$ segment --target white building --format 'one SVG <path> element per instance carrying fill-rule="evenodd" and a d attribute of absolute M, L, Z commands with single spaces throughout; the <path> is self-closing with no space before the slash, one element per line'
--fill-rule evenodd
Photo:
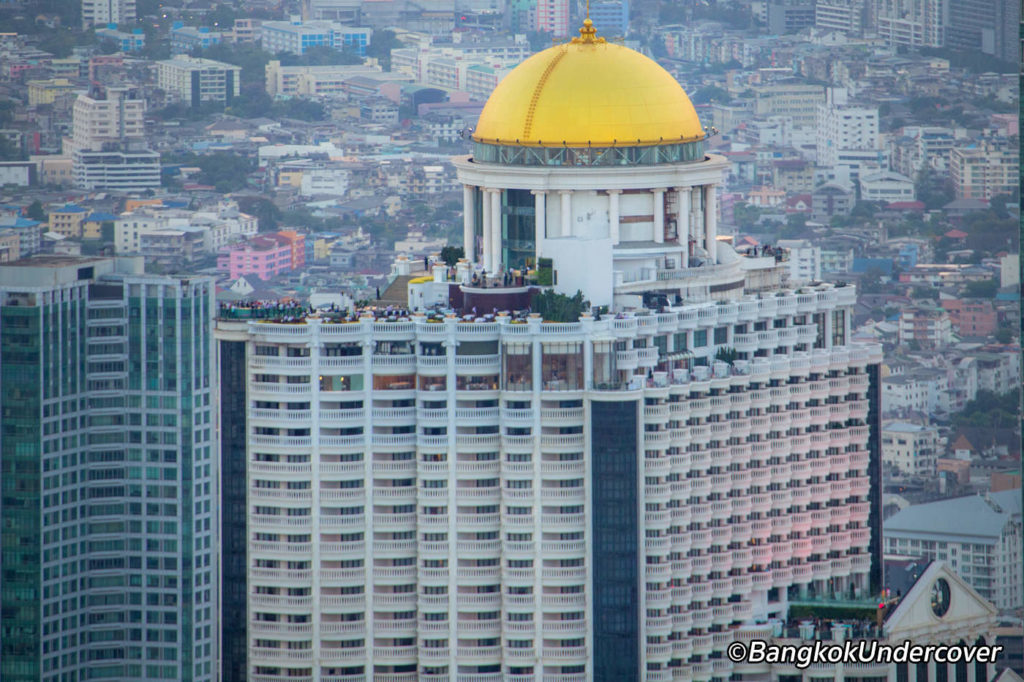
<path fill-rule="evenodd" d="M 104 27 L 108 24 L 117 24 L 128 26 L 135 23 L 136 17 L 136 0 L 81 0 L 81 6 L 82 24 L 83 28 Z"/>
<path fill-rule="evenodd" d="M 977 352 L 972 354 L 976 360 L 978 390 L 986 390 L 998 394 L 1002 394 L 1012 390 L 1017 390 L 1021 381 L 1021 371 L 1018 353 L 1013 352 L 997 353 L 983 353 Z"/>
<path fill-rule="evenodd" d="M 812 244 L 810 240 L 778 240 L 777 245 L 789 251 L 789 258 L 787 262 L 790 280 L 792 284 L 820 281 L 822 264 L 821 248 Z"/>
<path fill-rule="evenodd" d="M 376 79 L 394 79 L 396 74 L 383 72 L 379 66 L 358 64 L 310 66 L 299 65 L 293 66 L 282 66 L 280 60 L 270 60 L 265 67 L 266 91 L 270 96 L 317 95 L 339 94 L 345 92 L 344 83 L 360 75 Z"/>
<path fill-rule="evenodd" d="M 835 31 L 848 34 L 859 34 L 864 28 L 867 0 L 824 0 L 815 4 L 815 28 L 825 31 Z"/>
<path fill-rule="evenodd" d="M 939 443 L 938 431 L 935 427 L 902 422 L 890 422 L 882 426 L 882 463 L 904 474 L 915 475 L 934 475 Z"/>
<path fill-rule="evenodd" d="M 1000 260 L 1000 287 L 1006 287 L 1019 286 L 1020 282 L 1020 256 L 1018 252 L 1017 254 L 1006 254 Z"/>
<path fill-rule="evenodd" d="M 882 401 L 887 414 L 900 414 L 911 411 L 929 415 L 939 412 L 948 413 L 950 398 L 947 373 L 943 370 L 935 369 L 917 369 L 905 373 L 892 375 L 884 378 L 882 384 Z"/>
<path fill-rule="evenodd" d="M 861 200 L 881 203 L 910 202 L 916 199 L 914 184 L 910 178 L 895 172 L 884 170 L 862 173 L 859 178 Z"/>
<path fill-rule="evenodd" d="M 144 128 L 145 100 L 134 97 L 128 89 L 111 87 L 99 92 L 78 96 L 73 106 L 72 144 L 74 149 L 101 150 L 107 145 L 120 145 L 126 142 L 139 142 L 144 140 L 145 133 Z"/>
<path fill-rule="evenodd" d="M 144 134 L 145 101 L 133 97 L 127 88 L 107 88 L 103 91 L 87 95 L 79 95 L 74 104 L 72 137 L 64 139 L 64 151 L 71 154 L 73 183 L 77 188 L 139 191 L 160 186 L 160 171 L 159 154 L 146 149 Z"/>
<path fill-rule="evenodd" d="M 373 31 L 369 28 L 347 26 L 333 21 L 263 21 L 260 26 L 261 43 L 263 49 L 274 54 L 281 52 L 303 55 L 311 47 L 324 47 L 340 50 L 347 50 L 359 56 L 365 56 L 367 46 L 370 42 Z"/>
<path fill-rule="evenodd" d="M 1022 546 L 1021 495 L 1018 489 L 980 496 L 976 495 L 911 506 L 899 512 L 884 522 L 883 536 L 887 553 L 944 561 L 982 596 L 1002 610 L 1020 609 L 1024 603 L 1022 592 Z"/>
<path fill-rule="evenodd" d="M 72 156 L 73 182 L 74 186 L 81 189 L 96 190 L 140 191 L 160 187 L 161 177 L 160 156 L 157 152 L 142 149 L 120 151 L 116 150 L 104 151 L 76 150 Z"/>
<path fill-rule="evenodd" d="M 392 53 L 392 67 L 395 72 L 406 74 L 422 85 L 468 93 L 473 99 L 485 100 L 499 83 L 513 68 L 530 54 L 528 43 L 515 42 L 510 44 L 501 43 L 490 48 L 471 43 L 437 46 L 424 46 L 395 49 Z"/>
<path fill-rule="evenodd" d="M 948 12 L 947 3 L 943 0 L 874 0 L 873 10 L 878 35 L 892 46 L 923 47 L 940 47 L 944 45 L 944 37 Z"/>
<path fill-rule="evenodd" d="M 236 202 L 230 201 L 202 210 L 172 209 L 150 206 L 145 206 L 121 214 L 114 222 L 114 249 L 116 254 L 134 254 L 143 252 L 143 235 L 163 230 L 184 229 L 202 231 L 202 248 L 208 252 L 215 253 L 232 242 L 242 240 L 256 235 L 258 231 L 258 222 L 255 216 L 239 212 Z"/>
<path fill-rule="evenodd" d="M 784 613 L 790 598 L 832 594 L 868 597 L 876 588 L 880 556 L 867 553 L 878 511 L 869 440 L 876 437 L 879 348 L 848 343 L 854 287 L 747 292 L 748 277 L 777 278 L 774 259 L 743 259 L 716 238 L 715 188 L 727 164 L 703 151 L 704 133 L 686 95 L 670 75 L 640 53 L 598 40 L 586 27 L 577 41 L 541 52 L 509 75 L 492 95 L 477 126 L 473 156 L 455 160 L 464 191 L 466 253 L 449 283 L 444 268 L 409 287 L 448 287 L 470 319 L 455 314 L 363 312 L 355 323 L 293 314 L 291 323 L 257 318 L 262 309 L 237 308 L 219 319 L 223 448 L 244 465 L 245 492 L 225 501 L 225 513 L 246 517 L 244 571 L 224 577 L 245 585 L 248 672 L 270 682 L 311 675 L 320 679 L 437 680 L 577 682 L 583 680 L 707 680 L 733 672 L 724 654 L 738 624 Z M 481 287 L 473 278 L 518 269 L 537 258 L 558 289 L 610 307 L 610 314 L 567 322 L 505 314 L 474 320 L 472 307 L 521 309 L 526 286 Z M 588 125 L 569 126 L 590 96 L 606 104 Z M 655 311 L 643 305 L 645 296 L 673 300 Z M 398 261 L 395 277 L 413 277 L 407 260 Z"/>
<path fill-rule="evenodd" d="M 240 93 L 240 83 L 241 67 L 213 60 L 180 55 L 170 59 L 157 62 L 158 86 L 171 95 L 197 108 L 201 102 L 219 102 L 229 105 Z"/>
<path fill-rule="evenodd" d="M 878 109 L 851 105 L 845 88 L 827 88 L 825 102 L 818 107 L 817 118 L 817 165 L 824 167 L 833 167 L 839 165 L 842 160 L 859 160 L 866 155 L 868 161 L 876 159 L 879 153 L 879 130 Z"/>
<path fill-rule="evenodd" d="M 304 197 L 323 196 L 335 196 L 344 197 L 348 192 L 352 171 L 347 168 L 330 165 L 326 166 L 321 165 L 316 167 L 302 169 L 302 178 L 300 182 L 300 195 Z"/>

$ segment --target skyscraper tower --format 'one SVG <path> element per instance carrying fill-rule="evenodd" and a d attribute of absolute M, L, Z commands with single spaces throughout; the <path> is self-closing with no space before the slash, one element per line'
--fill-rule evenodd
<path fill-rule="evenodd" d="M 715 188 L 727 166 L 724 158 L 705 153 L 703 129 L 686 94 L 668 73 L 638 53 L 598 39 L 588 19 L 578 39 L 533 55 L 499 84 L 479 119 L 472 156 L 454 160 L 465 189 L 465 261 L 409 282 L 409 299 L 427 304 L 414 312 L 366 310 L 351 319 L 240 305 L 218 319 L 223 407 L 220 427 L 235 467 L 243 457 L 248 486 L 225 507 L 225 514 L 246 519 L 243 583 L 248 603 L 246 622 L 225 625 L 246 636 L 247 674 L 258 680 L 533 682 L 727 680 L 733 667 L 723 653 L 744 622 L 784 614 L 793 599 L 869 596 L 879 582 L 878 516 L 877 347 L 849 343 L 854 288 L 815 283 L 796 291 L 780 288 L 781 252 L 742 257 L 717 236 Z M 517 312 L 530 304 L 530 284 L 519 280 L 526 266 L 561 293 L 582 295 L 609 312 L 565 322 Z"/>
<path fill-rule="evenodd" d="M 148 276 L 119 268 L 112 259 L 46 256 L 0 267 L 0 467 L 3 493 L 0 499 L 0 679 L 13 682 L 45 680 L 215 680 L 216 652 L 215 474 L 211 448 L 212 281 Z"/>

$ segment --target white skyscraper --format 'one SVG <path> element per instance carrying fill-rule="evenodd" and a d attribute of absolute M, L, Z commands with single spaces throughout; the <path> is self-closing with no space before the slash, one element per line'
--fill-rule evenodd
<path fill-rule="evenodd" d="M 480 117 L 472 156 L 455 159 L 465 191 L 465 261 L 408 283 L 410 300 L 457 310 L 365 311 L 350 319 L 238 305 L 218 320 L 222 394 L 221 434 L 225 465 L 247 474 L 224 504 L 224 514 L 247 519 L 230 537 L 245 549 L 225 576 L 248 601 L 243 623 L 225 621 L 225 646 L 244 650 L 250 680 L 554 682 L 727 679 L 734 668 L 723 653 L 741 623 L 784 613 L 791 599 L 865 598 L 879 587 L 877 478 L 878 347 L 849 344 L 854 288 L 820 285 L 797 292 L 778 288 L 781 267 L 773 257 L 743 258 L 717 239 L 715 194 L 727 162 L 704 151 L 704 131 L 685 93 L 668 73 L 640 54 L 597 38 L 587 22 L 578 39 L 532 56 L 499 84 Z M 560 292 L 583 295 L 609 312 L 569 322 L 521 313 L 535 293 L 520 272 L 527 267 Z M 394 274 L 408 279 L 409 263 L 399 259 Z"/>

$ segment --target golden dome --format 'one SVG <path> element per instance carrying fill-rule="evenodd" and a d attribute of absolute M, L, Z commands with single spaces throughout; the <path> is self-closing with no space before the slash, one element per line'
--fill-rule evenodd
<path fill-rule="evenodd" d="M 588 18 L 580 31 L 581 37 L 535 54 L 516 67 L 498 84 L 482 110 L 473 138 L 477 142 L 501 145 L 543 147 L 598 147 L 670 144 L 703 139 L 705 134 L 691 101 L 674 77 L 654 61 L 636 51 L 595 37 L 591 22 Z"/>

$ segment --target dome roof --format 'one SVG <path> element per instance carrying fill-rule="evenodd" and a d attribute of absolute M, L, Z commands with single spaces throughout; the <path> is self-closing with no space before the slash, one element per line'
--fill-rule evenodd
<path fill-rule="evenodd" d="M 581 37 L 535 54 L 516 67 L 496 87 L 482 111 L 473 138 L 477 142 L 502 145 L 545 147 L 595 147 L 669 144 L 703 139 L 705 134 L 690 99 L 672 75 L 654 61 L 636 51 L 595 37 L 588 18 L 580 31 Z"/>

